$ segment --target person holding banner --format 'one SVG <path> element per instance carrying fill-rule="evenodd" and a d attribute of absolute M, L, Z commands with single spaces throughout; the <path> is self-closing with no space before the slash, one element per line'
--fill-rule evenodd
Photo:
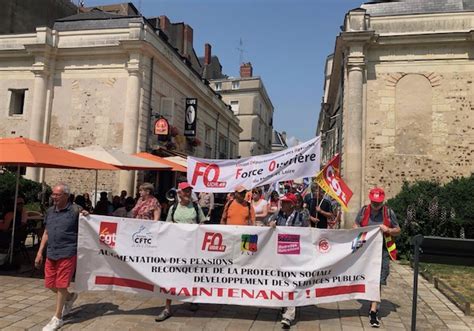
<path fill-rule="evenodd" d="M 302 198 L 301 194 L 295 194 L 296 198 L 297 198 L 297 202 L 295 206 L 295 210 L 298 214 L 301 219 L 302 219 L 302 223 L 307 224 L 307 226 L 310 226 L 310 216 L 309 212 L 307 208 L 305 208 L 304 203 L 303 196 Z"/>
<path fill-rule="evenodd" d="M 269 224 L 273 229 L 277 226 L 285 226 L 308 227 L 309 223 L 308 218 L 304 218 L 302 213 L 296 210 L 296 206 L 298 202 L 298 199 L 296 195 L 292 193 L 288 193 L 280 198 L 281 204 L 281 208 L 279 212 L 271 216 L 269 220 Z M 289 329 L 296 316 L 296 307 L 286 307 L 282 309 L 282 317 L 281 324 L 284 329 Z"/>
<path fill-rule="evenodd" d="M 234 199 L 228 201 L 225 205 L 221 220 L 221 224 L 232 225 L 255 225 L 255 211 L 252 205 L 246 198 L 248 190 L 242 186 L 237 186 L 235 190 Z"/>
<path fill-rule="evenodd" d="M 205 220 L 205 216 L 199 204 L 195 201 L 193 201 L 192 194 L 192 186 L 186 182 L 180 182 L 178 186 L 177 194 L 179 198 L 179 202 L 176 201 L 175 204 L 170 207 L 166 221 L 169 222 L 185 224 L 202 224 Z M 171 317 L 171 306 L 172 300 L 166 299 L 165 307 L 155 319 L 156 322 L 161 322 Z M 198 309 L 198 304 L 192 303 L 190 309 L 194 311 Z"/>
<path fill-rule="evenodd" d="M 157 199 L 153 195 L 154 190 L 154 186 L 150 183 L 143 183 L 139 188 L 139 193 L 140 197 L 132 211 L 133 218 L 158 221 L 160 220 L 161 211 L 161 207 Z"/>
<path fill-rule="evenodd" d="M 166 221 L 175 223 L 196 224 L 200 224 L 206 221 L 206 217 L 201 207 L 197 202 L 192 200 L 192 187 L 188 182 L 183 182 L 178 184 L 177 196 L 178 194 L 179 199 L 169 209 Z"/>
<path fill-rule="evenodd" d="M 76 267 L 78 235 L 78 225 L 79 214 L 87 215 L 89 213 L 83 210 L 77 205 L 73 204 L 68 201 L 70 190 L 66 184 L 58 184 L 53 188 L 51 196 L 54 205 L 47 210 L 44 221 L 45 229 L 37 255 L 35 259 L 35 267 L 38 268 L 43 264 L 43 254 L 47 246 L 47 251 L 44 271 L 45 275 L 45 287 L 51 289 L 56 295 L 56 309 L 55 314 L 50 321 L 43 329 L 47 331 L 59 329 L 63 324 L 63 316 L 67 315 L 70 311 L 74 302 L 78 297 L 77 293 L 67 291 Z"/>
<path fill-rule="evenodd" d="M 384 237 L 384 247 L 382 249 L 382 263 L 380 279 L 380 285 L 386 285 L 389 272 L 390 260 L 396 260 L 397 256 L 396 246 L 393 237 L 398 236 L 401 231 L 395 213 L 389 207 L 384 204 L 385 194 L 383 188 L 372 188 L 369 193 L 370 204 L 362 207 L 357 216 L 355 221 L 354 228 L 369 226 L 374 225 L 379 225 Z M 369 313 L 369 324 L 373 327 L 380 328 L 380 321 L 378 317 L 378 313 L 380 302 L 372 302 Z"/>

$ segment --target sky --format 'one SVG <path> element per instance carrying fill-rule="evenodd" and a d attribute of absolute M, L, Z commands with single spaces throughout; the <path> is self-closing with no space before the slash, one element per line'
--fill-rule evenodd
<path fill-rule="evenodd" d="M 278 131 L 286 131 L 290 141 L 306 141 L 315 136 L 316 128 L 323 90 L 325 60 L 333 52 L 336 38 L 344 21 L 345 14 L 351 9 L 359 7 L 363 0 L 134 0 L 134 4 L 145 17 L 168 16 L 172 22 L 184 22 L 194 29 L 194 47 L 198 56 L 204 56 L 204 43 L 212 44 L 212 55 L 218 56 L 225 74 L 238 78 L 241 54 L 239 48 L 243 49 L 243 61 L 252 63 L 254 76 L 261 76 L 274 107 L 274 129 Z M 120 0 L 84 0 L 86 6 L 115 3 L 120 3 Z"/>

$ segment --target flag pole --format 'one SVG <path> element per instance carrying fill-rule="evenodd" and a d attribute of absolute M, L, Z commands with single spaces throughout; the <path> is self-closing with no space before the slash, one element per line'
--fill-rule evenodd
<path fill-rule="evenodd" d="M 19 188 L 20 167 L 20 165 L 17 165 L 16 180 L 15 194 L 14 203 L 13 218 L 12 237 L 11 235 L 10 252 L 9 263 L 12 264 L 13 257 L 14 243 L 15 234 L 16 222 L 18 221 L 16 216 L 17 212 L 17 204 Z"/>

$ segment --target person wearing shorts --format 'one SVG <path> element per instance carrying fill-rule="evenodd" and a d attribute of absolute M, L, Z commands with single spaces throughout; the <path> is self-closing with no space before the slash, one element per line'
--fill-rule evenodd
<path fill-rule="evenodd" d="M 58 184 L 53 189 L 52 194 L 53 206 L 47 210 L 45 218 L 45 229 L 35 261 L 35 265 L 38 269 L 43 263 L 43 255 L 46 247 L 47 251 L 45 262 L 45 287 L 51 289 L 56 295 L 56 309 L 55 314 L 50 321 L 43 329 L 44 331 L 57 330 L 63 325 L 63 316 L 66 316 L 70 311 L 74 302 L 77 298 L 77 293 L 72 293 L 67 290 L 75 271 L 77 255 L 78 221 L 79 215 L 81 211 L 80 207 L 67 201 L 70 194 L 69 187 L 65 184 Z"/>

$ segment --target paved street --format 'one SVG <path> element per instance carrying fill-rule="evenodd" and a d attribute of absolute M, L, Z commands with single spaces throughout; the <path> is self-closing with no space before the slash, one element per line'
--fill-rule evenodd
<path fill-rule="evenodd" d="M 197 312 L 190 312 L 188 304 L 175 303 L 173 317 L 159 324 L 154 322 L 154 317 L 165 302 L 161 299 L 147 299 L 119 292 L 88 292 L 80 296 L 71 315 L 62 329 L 69 330 L 151 330 L 280 330 L 279 315 L 276 309 L 218 305 L 201 305 Z M 52 316 L 55 302 L 53 294 L 43 288 L 42 279 L 24 277 L 0 276 L 0 329 L 5 330 L 40 330 Z M 291 328 L 295 330 L 369 330 L 367 315 L 368 306 L 355 301 L 338 303 L 304 307 L 298 310 L 296 324 Z M 474 323 L 474 318 L 466 316 L 430 284 L 420 278 L 420 294 L 418 318 L 418 330 L 470 330 Z M 393 263 L 388 287 L 383 292 L 384 299 L 381 306 L 382 330 L 409 330 L 411 318 L 411 293 L 412 273 L 408 267 Z"/>

